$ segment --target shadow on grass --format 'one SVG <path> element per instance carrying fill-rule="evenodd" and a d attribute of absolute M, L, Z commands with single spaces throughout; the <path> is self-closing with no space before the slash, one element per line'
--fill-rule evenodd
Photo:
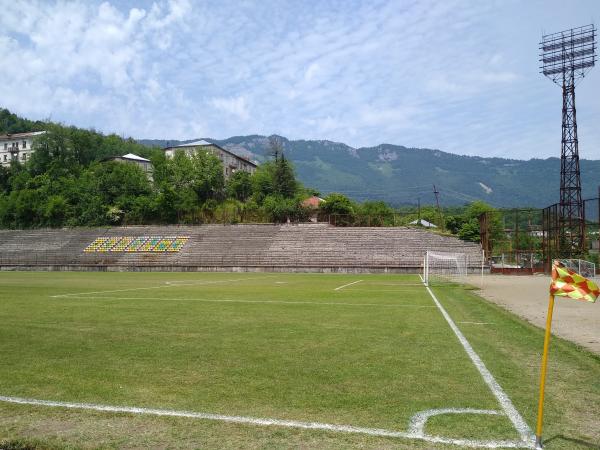
<path fill-rule="evenodd" d="M 560 440 L 569 442 L 575 444 L 577 444 L 590 449 L 600 450 L 600 445 L 581 440 L 580 439 L 573 438 L 559 434 L 544 440 L 543 443 L 546 444 L 554 440 Z"/>
<path fill-rule="evenodd" d="M 0 450 L 57 450 L 74 449 L 74 447 L 61 445 L 54 445 L 43 441 L 33 440 L 25 440 L 17 439 L 15 440 L 0 440 Z"/>
<path fill-rule="evenodd" d="M 35 450 L 41 448 L 41 447 L 36 446 L 20 441 L 0 441 L 0 450 Z"/>

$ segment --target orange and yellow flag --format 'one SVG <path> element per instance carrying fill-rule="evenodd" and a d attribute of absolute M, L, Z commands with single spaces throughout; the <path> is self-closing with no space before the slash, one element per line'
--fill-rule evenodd
<path fill-rule="evenodd" d="M 591 302 L 595 302 L 596 298 L 600 295 L 600 290 L 595 283 L 580 275 L 564 266 L 560 261 L 555 260 L 553 264 L 552 275 L 552 282 L 550 288 L 550 294 L 556 296 L 567 297 L 572 299 L 583 300 Z"/>

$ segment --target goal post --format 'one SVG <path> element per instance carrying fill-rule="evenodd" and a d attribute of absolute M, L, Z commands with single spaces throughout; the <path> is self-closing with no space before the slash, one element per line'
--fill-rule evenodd
<path fill-rule="evenodd" d="M 441 282 L 456 281 L 458 278 L 467 276 L 468 256 L 464 253 L 430 251 L 428 250 L 424 256 L 423 273 L 423 278 L 425 285 L 429 286 L 433 282 Z"/>
<path fill-rule="evenodd" d="M 562 259 L 561 261 L 566 267 L 571 269 L 583 276 L 587 278 L 596 278 L 596 268 L 595 263 L 588 261 L 580 259 Z"/>

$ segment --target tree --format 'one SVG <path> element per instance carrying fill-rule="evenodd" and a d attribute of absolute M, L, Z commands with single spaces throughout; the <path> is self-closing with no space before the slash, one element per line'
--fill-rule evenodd
<path fill-rule="evenodd" d="M 252 192 L 252 184 L 251 177 L 249 173 L 244 171 L 237 171 L 228 180 L 226 188 L 228 197 L 235 199 L 239 201 L 245 201 L 251 196 Z"/>
<path fill-rule="evenodd" d="M 480 242 L 481 237 L 480 236 L 480 229 L 479 222 L 476 218 L 472 218 L 463 223 L 461 227 L 458 231 L 458 237 L 463 240 L 467 241 L 476 242 Z"/>
<path fill-rule="evenodd" d="M 260 166 L 253 175 L 240 171 L 233 174 L 225 185 L 222 162 L 213 154 L 201 151 L 187 156 L 184 151 L 176 152 L 173 159 L 167 159 L 163 151 L 141 145 L 130 138 L 124 139 L 114 134 L 104 135 L 92 129 L 86 130 L 49 122 L 33 122 L 20 118 L 0 108 L 0 132 L 21 132 L 46 130 L 33 144 L 31 157 L 24 165 L 19 161 L 12 163 L 10 168 L 0 168 L 0 225 L 5 227 L 70 226 L 90 226 L 121 223 L 173 222 L 203 219 L 230 222 L 249 220 L 264 220 L 265 216 L 277 220 L 303 220 L 307 213 L 301 206 L 299 194 L 305 190 L 296 179 L 293 166 L 284 154 L 284 140 L 277 136 L 270 137 L 270 151 L 273 159 Z M 145 175 L 137 166 L 116 162 L 103 162 L 107 157 L 127 154 L 134 153 L 151 159 L 154 166 L 153 181 L 149 182 Z"/>
<path fill-rule="evenodd" d="M 268 138 L 268 142 L 269 140 L 268 147 L 268 156 L 272 158 L 274 161 L 278 161 L 281 156 L 283 156 L 284 147 L 283 140 L 280 136 L 273 135 Z"/>
<path fill-rule="evenodd" d="M 481 238 L 480 234 L 479 217 L 483 214 L 489 214 L 488 221 L 490 225 L 490 240 L 492 244 L 502 239 L 503 231 L 499 211 L 486 203 L 481 201 L 475 201 L 468 205 L 462 218 L 462 225 L 458 231 L 458 235 L 461 239 L 476 242 L 480 242 Z"/>
<path fill-rule="evenodd" d="M 358 206 L 358 214 L 363 217 L 361 223 L 365 225 L 374 226 L 381 226 L 393 224 L 394 216 L 394 212 L 384 201 L 366 201 Z"/>
<path fill-rule="evenodd" d="M 280 137 L 275 136 L 269 137 L 269 155 L 274 158 L 259 166 L 257 170 L 252 177 L 253 197 L 260 205 L 266 197 L 270 195 L 280 196 L 284 198 L 293 198 L 302 188 L 295 178 L 294 169 L 290 161 L 285 158 L 283 144 Z"/>
<path fill-rule="evenodd" d="M 28 163 L 28 170 L 34 175 L 38 175 L 47 172 L 54 178 L 58 178 L 70 174 L 78 173 L 80 168 L 72 149 L 69 133 L 67 129 L 56 125 L 51 125 L 45 134 L 38 137 L 34 142 L 33 149 L 34 151 Z"/>
<path fill-rule="evenodd" d="M 351 201 L 345 195 L 338 193 L 332 193 L 325 197 L 325 202 L 321 204 L 321 210 L 328 215 L 334 215 L 335 225 L 350 225 L 354 223 L 355 211 L 355 207 Z"/>
<path fill-rule="evenodd" d="M 221 196 L 225 185 L 222 162 L 212 152 L 197 151 L 191 156 L 192 180 L 192 185 L 200 202 L 205 202 L 210 199 L 215 199 Z"/>
<path fill-rule="evenodd" d="M 267 196 L 275 194 L 274 185 L 274 162 L 268 161 L 258 167 L 254 174 L 251 177 L 251 181 L 253 194 L 252 195 L 257 204 L 261 204 Z"/>
<path fill-rule="evenodd" d="M 308 211 L 302 207 L 299 199 L 289 198 L 285 198 L 279 195 L 272 195 L 266 197 L 263 204 L 263 207 L 270 221 L 283 223 L 289 221 L 302 221 L 307 219 L 308 215 Z"/>
<path fill-rule="evenodd" d="M 0 109 L 0 134 L 8 134 L 36 131 L 40 131 L 44 129 L 46 124 L 39 121 L 32 121 L 17 116 L 6 109 Z"/>
<path fill-rule="evenodd" d="M 0 194 L 3 193 L 8 193 L 10 189 L 10 170 L 4 166 L 0 166 Z"/>
<path fill-rule="evenodd" d="M 193 216 L 201 211 L 201 205 L 211 200 L 221 199 L 224 188 L 224 179 L 222 162 L 210 152 L 199 151 L 189 156 L 181 150 L 176 152 L 172 159 L 167 159 L 162 156 L 154 156 L 153 161 L 157 163 L 154 174 L 159 194 L 158 200 L 159 208 L 164 211 L 160 215 L 165 219 L 171 220 L 175 217 L 191 220 Z"/>
<path fill-rule="evenodd" d="M 296 193 L 298 189 L 298 184 L 296 181 L 293 169 L 290 162 L 286 160 L 282 152 L 278 160 L 275 161 L 275 167 L 273 175 L 273 185 L 275 193 L 285 198 L 292 198 Z"/>
<path fill-rule="evenodd" d="M 325 197 L 325 202 L 321 205 L 321 209 L 327 214 L 348 215 L 352 215 L 356 212 L 353 204 L 349 198 L 342 194 L 338 193 L 332 193 Z"/>
<path fill-rule="evenodd" d="M 180 217 L 192 214 L 199 209 L 199 205 L 198 196 L 195 189 L 194 176 L 194 169 L 191 159 L 186 155 L 184 151 L 176 151 L 172 159 L 166 160 L 165 177 L 159 185 L 159 192 L 158 205 L 161 211 L 160 215 L 165 219 L 171 222 L 177 222 Z"/>
<path fill-rule="evenodd" d="M 51 195 L 45 203 L 43 213 L 45 225 L 52 227 L 57 227 L 62 226 L 69 215 L 69 206 L 65 198 L 60 195 Z"/>
<path fill-rule="evenodd" d="M 449 215 L 445 217 L 445 224 L 446 228 L 450 233 L 454 234 L 458 234 L 459 231 L 464 223 L 464 218 L 463 220 L 462 216 Z"/>
<path fill-rule="evenodd" d="M 107 162 L 103 163 L 95 163 L 83 173 L 80 182 L 80 191 L 78 206 L 78 215 L 81 219 L 81 225 L 101 225 L 109 223 L 119 223 L 121 219 L 127 216 L 135 207 L 138 197 L 151 195 L 151 188 L 149 182 L 143 171 L 135 164 L 116 162 Z"/>

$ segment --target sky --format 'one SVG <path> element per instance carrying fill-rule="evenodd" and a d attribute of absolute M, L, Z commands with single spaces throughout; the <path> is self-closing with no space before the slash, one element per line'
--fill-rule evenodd
<path fill-rule="evenodd" d="M 45 119 L 135 138 L 184 140 L 202 137 L 219 139 L 246 134 L 279 134 L 292 139 L 327 139 L 358 147 L 386 143 L 472 155 L 523 159 L 560 157 L 562 90 L 539 73 L 538 48 L 541 35 L 600 21 L 599 0 L 462 0 L 330 1 L 242 0 L 70 1 L 0 0 L 0 106 L 29 119 Z M 600 160 L 600 68 L 596 66 L 575 89 L 581 158 Z"/>

